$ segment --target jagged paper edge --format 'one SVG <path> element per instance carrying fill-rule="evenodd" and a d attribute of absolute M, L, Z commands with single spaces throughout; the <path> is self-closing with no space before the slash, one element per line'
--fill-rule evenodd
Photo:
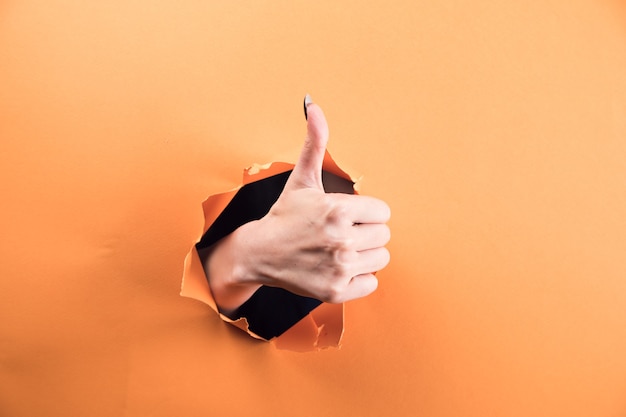
<path fill-rule="evenodd" d="M 239 189 L 245 185 L 292 170 L 295 164 L 282 162 L 274 162 L 263 165 L 254 164 L 244 170 L 242 184 L 226 192 L 211 195 L 202 203 L 205 221 L 202 233 L 198 235 L 195 242 L 188 253 L 185 259 L 180 295 L 186 297 L 194 299 L 209 305 L 219 316 L 222 320 L 235 326 L 246 332 L 252 337 L 257 339 L 266 340 L 250 330 L 246 318 L 233 320 L 219 313 L 195 246 L 235 195 Z M 270 340 L 276 348 L 302 352 L 319 350 L 331 347 L 340 347 L 344 329 L 344 305 L 323 303 L 281 335 Z M 354 183 L 355 192 L 358 193 L 358 183 L 361 179 L 355 180 L 338 166 L 327 151 L 322 165 L 324 170 Z"/>

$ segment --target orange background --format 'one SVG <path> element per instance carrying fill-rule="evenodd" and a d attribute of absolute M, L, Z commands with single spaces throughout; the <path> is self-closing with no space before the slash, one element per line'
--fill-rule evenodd
<path fill-rule="evenodd" d="M 145 0 L 91 2 L 64 0 L 0 0 L 0 148 L 2 211 L 0 222 L 0 416 L 340 416 L 625 416 L 626 407 L 626 7 L 623 2 L 590 0 L 506 1 L 210 1 L 152 2 Z M 342 348 L 304 354 L 278 350 L 224 324 L 205 304 L 178 296 L 184 256 L 203 225 L 201 202 L 207 196 L 238 185 L 244 166 L 276 160 L 295 161 L 305 132 L 301 101 L 307 91 L 325 110 L 331 128 L 330 151 L 343 170 L 364 177 L 362 192 L 384 198 L 392 208 L 391 265 L 379 274 L 380 288 L 373 296 L 346 304 L 346 330 Z"/>

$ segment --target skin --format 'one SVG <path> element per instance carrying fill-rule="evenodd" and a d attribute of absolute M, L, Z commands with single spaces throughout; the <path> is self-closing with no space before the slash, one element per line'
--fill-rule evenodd
<path fill-rule="evenodd" d="M 332 303 L 339 303 L 366 296 L 377 288 L 378 282 L 374 274 L 388 264 L 390 256 L 385 246 L 390 238 L 390 231 L 386 223 L 391 215 L 387 203 L 373 197 L 324 192 L 322 181 L 322 165 L 329 135 L 328 125 L 320 107 L 312 103 L 307 106 L 307 136 L 298 161 L 281 195 L 265 217 L 245 224 L 200 254 L 216 303 L 223 313 L 228 314 L 245 302 L 262 285 L 284 288 L 294 293 Z"/>

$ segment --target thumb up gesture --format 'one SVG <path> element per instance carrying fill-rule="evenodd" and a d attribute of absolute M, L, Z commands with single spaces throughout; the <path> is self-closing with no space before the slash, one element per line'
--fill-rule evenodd
<path fill-rule="evenodd" d="M 328 126 L 321 108 L 309 100 L 305 103 L 307 116 L 307 136 L 299 158 L 280 196 L 264 218 L 245 224 L 217 244 L 205 265 L 215 299 L 223 311 L 235 309 L 254 293 L 260 285 L 280 287 L 299 295 L 315 298 L 324 302 L 339 303 L 368 295 L 377 288 L 377 279 L 373 274 L 388 264 L 390 256 L 385 246 L 390 238 L 390 231 L 386 223 L 390 216 L 390 209 L 382 200 L 366 196 L 332 193 L 325 193 L 322 182 L 322 167 L 329 135 Z"/>

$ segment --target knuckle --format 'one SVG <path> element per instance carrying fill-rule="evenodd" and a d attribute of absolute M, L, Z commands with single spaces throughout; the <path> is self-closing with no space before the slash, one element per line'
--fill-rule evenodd
<path fill-rule="evenodd" d="M 348 274 L 348 263 L 343 259 L 338 259 L 336 254 L 333 264 L 332 273 L 332 280 L 341 280 L 345 278 Z"/>
<path fill-rule="evenodd" d="M 328 285 L 324 292 L 323 301 L 330 303 L 340 303 L 344 301 L 344 296 L 345 288 L 337 283 L 333 283 Z"/>
<path fill-rule="evenodd" d="M 349 268 L 349 264 L 343 261 L 339 261 L 335 258 L 329 266 L 326 272 L 326 283 L 321 292 L 322 301 L 330 303 L 342 303 L 345 299 L 345 294 L 350 275 Z"/>
<path fill-rule="evenodd" d="M 349 212 L 349 208 L 345 203 L 340 200 L 336 199 L 327 199 L 326 215 L 326 219 L 328 223 L 337 224 L 344 223 L 348 217 Z"/>
<path fill-rule="evenodd" d="M 349 248 L 353 241 L 347 236 L 335 230 L 330 229 L 325 231 L 325 235 L 323 238 L 325 246 L 331 251 L 335 253 L 339 253 L 343 252 L 345 248 Z"/>
<path fill-rule="evenodd" d="M 354 263 L 358 255 L 355 251 L 350 250 L 346 248 L 341 248 L 334 251 L 333 256 L 334 277 L 339 278 L 344 278 L 348 273 L 350 265 Z"/>

